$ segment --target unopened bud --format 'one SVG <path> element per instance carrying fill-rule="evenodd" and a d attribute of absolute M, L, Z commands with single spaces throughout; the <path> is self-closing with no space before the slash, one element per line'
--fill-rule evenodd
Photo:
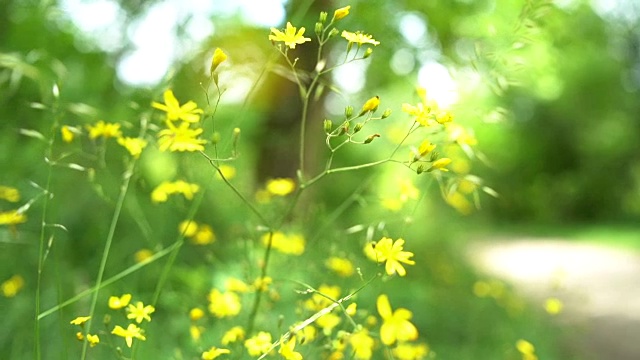
<path fill-rule="evenodd" d="M 392 112 L 392 110 L 390 109 L 386 109 L 381 116 L 382 119 L 384 119 L 390 116 Z"/>
<path fill-rule="evenodd" d="M 346 118 L 350 118 L 353 114 L 353 108 L 352 106 L 349 106 L 345 107 L 345 114 Z"/>
<path fill-rule="evenodd" d="M 216 48 L 213 55 L 211 64 L 210 69 L 210 73 L 213 73 L 219 65 L 227 59 L 227 55 L 219 48 Z"/>
<path fill-rule="evenodd" d="M 339 30 L 335 28 L 333 28 L 330 32 L 328 36 L 330 38 L 335 36 L 339 34 Z"/>
<path fill-rule="evenodd" d="M 364 124 L 362 123 L 357 123 L 354 128 L 354 133 L 357 133 L 358 132 L 363 128 Z"/>
<path fill-rule="evenodd" d="M 379 106 L 380 100 L 379 96 L 375 96 L 366 101 L 362 108 L 360 115 L 362 115 L 367 112 L 372 111 L 370 112 L 375 112 Z"/>
<path fill-rule="evenodd" d="M 325 119 L 323 124 L 325 133 L 329 134 L 332 130 L 333 123 L 332 122 L 330 119 Z"/>
<path fill-rule="evenodd" d="M 425 170 L 423 165 L 419 165 L 416 170 L 417 174 L 422 174 Z"/>
<path fill-rule="evenodd" d="M 334 11 L 334 15 L 333 16 L 334 20 L 339 20 L 345 17 L 349 14 L 349 11 L 351 6 L 347 6 L 338 9 Z"/>
<path fill-rule="evenodd" d="M 434 162 L 435 161 L 439 158 L 440 154 L 436 151 L 434 152 L 432 152 L 430 156 L 430 162 Z"/>
<path fill-rule="evenodd" d="M 368 144 L 372 142 L 375 138 L 380 137 L 380 134 L 374 134 L 370 136 L 363 142 L 366 144 Z"/>
<path fill-rule="evenodd" d="M 349 131 L 350 123 L 349 121 L 345 121 L 342 125 L 340 131 L 338 135 L 342 135 Z"/>
<path fill-rule="evenodd" d="M 323 28 L 323 24 L 321 22 L 317 22 L 315 25 L 315 34 L 319 36 L 322 32 Z"/>
<path fill-rule="evenodd" d="M 328 13 L 326 12 L 320 12 L 319 21 L 321 23 L 325 23 L 327 18 Z"/>
<path fill-rule="evenodd" d="M 213 133 L 212 138 L 212 144 L 216 144 L 220 142 L 221 137 L 220 133 L 216 131 L 216 132 Z"/>
<path fill-rule="evenodd" d="M 371 56 L 371 55 L 373 51 L 373 49 L 371 48 L 367 48 L 363 56 L 363 59 L 365 59 Z"/>

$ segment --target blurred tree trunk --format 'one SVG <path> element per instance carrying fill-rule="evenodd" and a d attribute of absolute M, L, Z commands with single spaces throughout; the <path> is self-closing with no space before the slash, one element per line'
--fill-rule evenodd
<path fill-rule="evenodd" d="M 258 179 L 261 183 L 268 178 L 281 177 L 288 177 L 295 178 L 295 173 L 299 166 L 300 127 L 302 111 L 302 101 L 297 83 L 272 72 L 267 75 L 263 86 L 259 92 L 258 97 L 263 104 L 266 118 L 260 140 L 259 149 L 259 159 L 257 173 Z M 314 68 L 317 55 L 317 42 L 313 26 L 317 21 L 320 12 L 332 10 L 332 2 L 328 0 L 295 0 L 290 2 L 288 11 L 287 20 L 297 27 L 305 26 L 304 36 L 309 37 L 312 41 L 289 50 L 289 57 L 299 59 L 296 66 L 299 71 L 310 74 Z M 325 98 L 321 96 L 310 104 L 308 111 L 306 142 L 307 148 L 305 156 L 306 170 L 313 169 L 313 160 L 319 143 L 318 139 L 322 136 L 322 111 Z M 308 77 L 302 76 L 303 82 Z M 283 60 L 279 60 L 279 64 L 283 64 Z M 304 85 L 309 85 L 307 80 Z"/>

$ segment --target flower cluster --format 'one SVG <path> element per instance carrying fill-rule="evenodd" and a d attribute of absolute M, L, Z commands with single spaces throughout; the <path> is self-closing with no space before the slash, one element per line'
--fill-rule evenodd
<path fill-rule="evenodd" d="M 0 209 L 0 226 L 5 225 L 11 225 L 11 226 L 23 223 L 27 221 L 27 217 L 23 208 L 1 211 Z M 12 187 L 4 186 L 0 186 L 0 200 L 6 201 L 11 203 L 15 203 L 20 201 L 20 193 L 18 189 Z"/>

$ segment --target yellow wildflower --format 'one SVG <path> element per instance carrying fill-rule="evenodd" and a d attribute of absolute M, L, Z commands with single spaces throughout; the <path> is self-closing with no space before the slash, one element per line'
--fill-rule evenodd
<path fill-rule="evenodd" d="M 192 308 L 189 313 L 189 318 L 190 316 L 191 321 L 196 321 L 202 318 L 205 314 L 203 310 L 199 308 Z"/>
<path fill-rule="evenodd" d="M 154 254 L 151 250 L 144 248 L 139 250 L 134 254 L 134 259 L 136 263 L 142 263 L 148 261 Z"/>
<path fill-rule="evenodd" d="M 126 307 L 129 303 L 133 295 L 129 294 L 124 294 L 120 297 L 114 296 L 109 297 L 108 304 L 109 308 L 116 310 Z"/>
<path fill-rule="evenodd" d="M 221 342 L 225 345 L 244 339 L 245 335 L 245 332 L 243 328 L 239 326 L 235 326 L 228 330 L 223 336 Z"/>
<path fill-rule="evenodd" d="M 448 111 L 442 111 L 437 114 L 436 115 L 436 120 L 439 124 L 443 124 L 448 123 L 453 121 L 453 115 Z"/>
<path fill-rule="evenodd" d="M 432 124 L 435 119 L 434 112 L 439 108 L 436 102 L 427 98 L 426 89 L 418 87 L 417 89 L 417 93 L 421 101 L 421 102 L 415 105 L 404 103 L 402 106 L 402 111 L 411 115 L 415 117 L 414 121 L 418 123 L 423 126 L 428 126 Z"/>
<path fill-rule="evenodd" d="M 164 151 L 168 150 L 172 152 L 180 151 L 181 152 L 187 151 L 191 152 L 198 151 L 203 151 L 206 140 L 200 139 L 197 137 L 204 131 L 201 128 L 191 129 L 188 122 L 183 122 L 177 127 L 169 121 L 166 122 L 167 128 L 158 132 L 158 143 L 160 151 Z"/>
<path fill-rule="evenodd" d="M 71 323 L 69 324 L 76 325 L 81 325 L 87 322 L 91 317 L 92 316 L 79 316 L 81 317 L 77 317 L 69 322 Z"/>
<path fill-rule="evenodd" d="M 416 152 L 415 150 L 412 155 L 414 155 L 413 160 L 416 161 L 432 152 L 436 147 L 436 145 L 431 143 L 429 140 L 424 140 L 420 145 Z"/>
<path fill-rule="evenodd" d="M 18 275 L 14 275 L 9 279 L 3 282 L 0 286 L 4 297 L 9 298 L 15 297 L 20 290 L 21 290 L 24 285 L 24 280 L 22 276 Z"/>
<path fill-rule="evenodd" d="M 365 247 L 365 252 L 370 259 L 371 257 L 374 261 L 381 262 L 385 262 L 385 270 L 388 275 L 392 275 L 396 273 L 401 276 L 406 276 L 406 271 L 401 263 L 404 263 L 410 265 L 414 265 L 415 261 L 409 259 L 415 255 L 411 252 L 403 251 L 404 239 L 399 239 L 394 242 L 391 238 L 384 237 L 374 245 L 376 246 L 374 247 L 370 245 L 368 246 L 373 249 L 373 254 Z"/>
<path fill-rule="evenodd" d="M 89 343 L 91 348 L 99 344 L 100 340 L 98 335 L 88 334 L 87 335 L 87 340 Z"/>
<path fill-rule="evenodd" d="M 181 180 L 173 182 L 168 182 L 166 181 L 162 183 L 153 190 L 151 196 L 152 201 L 156 203 L 165 202 L 167 201 L 169 195 L 177 194 L 181 193 L 187 200 L 192 200 L 195 193 L 199 191 L 199 186 L 196 184 L 188 183 Z"/>
<path fill-rule="evenodd" d="M 156 102 L 152 102 L 152 107 L 166 112 L 168 121 L 182 120 L 189 123 L 194 123 L 200 121 L 200 115 L 203 114 L 203 110 L 199 109 L 197 105 L 194 101 L 189 101 L 181 106 L 172 91 L 169 89 L 163 93 L 164 100 L 164 104 Z"/>
<path fill-rule="evenodd" d="M 537 360 L 538 358 L 535 354 L 535 349 L 533 345 L 529 342 L 523 339 L 519 339 L 516 343 L 516 348 L 522 355 L 522 359 L 525 360 Z"/>
<path fill-rule="evenodd" d="M 110 138 L 116 138 L 121 137 L 120 124 L 114 123 L 107 123 L 101 120 L 94 125 L 86 125 L 89 132 L 89 138 L 94 139 L 99 137 Z"/>
<path fill-rule="evenodd" d="M 198 230 L 191 238 L 191 243 L 198 245 L 207 245 L 212 243 L 217 239 L 213 230 L 208 224 L 203 224 L 199 226 Z"/>
<path fill-rule="evenodd" d="M 429 347 L 425 344 L 399 343 L 392 351 L 394 357 L 398 360 L 420 360 L 426 358 L 430 351 Z"/>
<path fill-rule="evenodd" d="M 210 73 L 212 73 L 216 70 L 219 65 L 227 59 L 227 55 L 219 48 L 216 48 L 213 55 L 211 64 L 210 69 Z"/>
<path fill-rule="evenodd" d="M 250 356 L 259 356 L 263 354 L 268 351 L 271 347 L 272 338 L 270 334 L 266 332 L 262 331 L 250 338 L 245 341 L 244 344 Z"/>
<path fill-rule="evenodd" d="M 258 292 L 262 292 L 266 291 L 273 281 L 272 277 L 267 276 L 266 277 L 262 277 L 258 278 L 254 281 L 253 286 Z"/>
<path fill-rule="evenodd" d="M 0 199 L 9 201 L 10 202 L 18 202 L 20 199 L 20 194 L 18 190 L 18 189 L 12 187 L 4 186 L 0 186 Z"/>
<path fill-rule="evenodd" d="M 212 289 L 208 295 L 208 299 L 210 303 L 208 307 L 210 313 L 212 313 L 215 317 L 220 318 L 235 316 L 239 314 L 241 310 L 241 304 L 239 296 L 236 293 L 228 291 L 224 293 L 221 292 L 217 289 Z"/>
<path fill-rule="evenodd" d="M 296 336 L 291 336 L 290 339 L 281 342 L 279 351 L 278 352 L 284 359 L 289 360 L 302 360 L 303 358 L 299 352 L 295 352 L 294 350 L 296 343 Z"/>
<path fill-rule="evenodd" d="M 235 167 L 229 165 L 223 164 L 219 166 L 219 169 L 223 176 L 228 180 L 232 179 L 236 176 L 236 171 Z M 217 178 L 221 178 L 220 174 L 216 173 Z"/>
<path fill-rule="evenodd" d="M 348 15 L 351 6 L 350 5 L 335 10 L 334 13 L 333 18 L 334 20 L 338 20 L 342 19 Z"/>
<path fill-rule="evenodd" d="M 409 320 L 411 319 L 412 315 L 411 311 L 401 308 L 396 309 L 396 311 L 392 311 L 387 295 L 383 294 L 377 298 L 377 309 L 383 321 L 380 330 L 380 337 L 382 342 L 386 345 L 391 345 L 397 341 L 415 340 L 418 336 L 417 328 Z"/>
<path fill-rule="evenodd" d="M 197 223 L 193 221 L 185 220 L 180 223 L 178 227 L 180 233 L 187 237 L 191 237 L 195 235 L 198 230 L 198 225 Z"/>
<path fill-rule="evenodd" d="M 361 110 L 360 115 L 362 115 L 369 111 L 371 112 L 375 112 L 380 104 L 380 100 L 379 96 L 374 96 L 366 101 Z"/>
<path fill-rule="evenodd" d="M 293 234 L 287 235 L 278 231 L 271 234 L 265 234 L 260 238 L 264 246 L 268 246 L 270 236 L 271 238 L 271 247 L 275 249 L 284 254 L 294 255 L 298 256 L 304 253 L 305 247 L 305 238 L 298 234 Z"/>
<path fill-rule="evenodd" d="M 226 349 L 218 348 L 214 346 L 209 349 L 209 350 L 202 353 L 201 359 L 206 360 L 212 360 L 217 358 L 221 355 L 228 354 L 230 353 L 230 350 Z"/>
<path fill-rule="evenodd" d="M 6 211 L 0 212 L 0 225 L 14 225 L 26 222 L 26 215 L 21 212 L 17 210 L 8 210 L 10 211 Z"/>
<path fill-rule="evenodd" d="M 272 33 L 268 36 L 269 40 L 277 42 L 281 41 L 285 43 L 285 45 L 292 49 L 294 49 L 298 44 L 302 44 L 305 42 L 312 40 L 303 36 L 306 28 L 302 27 L 298 30 L 288 21 L 284 32 L 274 28 L 270 28 Z"/>
<path fill-rule="evenodd" d="M 111 333 L 120 337 L 124 337 L 127 345 L 130 348 L 132 345 L 133 338 L 135 338 L 143 341 L 147 338 L 143 335 L 143 331 L 139 327 L 134 324 L 129 324 L 126 330 L 120 326 L 115 326 Z"/>
<path fill-rule="evenodd" d="M 352 348 L 354 352 L 354 359 L 359 360 L 366 360 L 371 359 L 373 352 L 374 341 L 372 337 L 368 334 L 368 330 L 364 328 L 352 334 L 349 338 L 349 343 Z"/>
<path fill-rule="evenodd" d="M 250 291 L 250 287 L 248 284 L 241 280 L 233 277 L 229 277 L 225 282 L 225 288 L 229 291 L 241 293 L 244 293 Z"/>
<path fill-rule="evenodd" d="M 191 324 L 189 328 L 189 332 L 191 337 L 195 342 L 199 342 L 200 339 L 203 331 L 204 331 L 204 327 L 199 326 Z"/>
<path fill-rule="evenodd" d="M 445 200 L 448 204 L 459 212 L 463 215 L 467 215 L 471 214 L 474 210 L 474 206 L 462 193 L 458 191 L 454 191 L 446 194 L 445 196 Z"/>
<path fill-rule="evenodd" d="M 350 43 L 355 43 L 359 46 L 366 44 L 371 44 L 375 46 L 379 45 L 379 42 L 372 38 L 372 36 L 358 31 L 354 33 L 353 32 L 343 31 L 341 35 L 344 38 Z"/>
<path fill-rule="evenodd" d="M 450 170 L 444 168 L 448 165 L 453 161 L 449 158 L 440 158 L 432 163 L 431 167 L 426 171 L 430 172 L 435 170 L 439 170 L 445 172 Z"/>
<path fill-rule="evenodd" d="M 544 309 L 545 307 L 546 312 L 552 315 L 556 315 L 560 313 L 563 309 L 563 305 L 562 301 L 556 298 L 550 298 L 545 301 Z"/>
<path fill-rule="evenodd" d="M 144 320 L 151 321 L 150 315 L 155 311 L 155 308 L 151 305 L 144 306 L 144 304 L 138 301 L 135 306 L 133 304 L 129 304 L 127 308 L 128 315 L 127 316 L 128 319 L 135 319 L 136 323 L 140 323 Z"/>
<path fill-rule="evenodd" d="M 139 158 L 140 154 L 141 154 L 143 149 L 147 146 L 147 141 L 143 139 L 138 138 L 124 137 L 117 138 L 118 144 L 126 148 L 125 149 L 129 152 L 131 156 L 135 158 Z"/>
<path fill-rule="evenodd" d="M 339 276 L 346 277 L 353 275 L 354 271 L 354 267 L 351 261 L 347 259 L 338 257 L 329 257 L 325 262 L 326 267 L 337 273 Z"/>
<path fill-rule="evenodd" d="M 323 330 L 325 334 L 330 334 L 333 328 L 340 324 L 341 320 L 341 317 L 333 313 L 327 313 L 316 320 L 316 325 Z"/>
<path fill-rule="evenodd" d="M 295 190 L 295 183 L 293 179 L 289 178 L 277 178 L 275 179 L 271 179 L 267 181 L 266 185 L 266 189 L 270 194 L 280 196 L 285 196 L 289 194 Z"/>
<path fill-rule="evenodd" d="M 75 136 L 74 132 L 70 129 L 72 129 L 70 126 L 64 125 L 61 128 L 61 132 L 62 140 L 67 143 L 68 143 L 72 142 Z"/>

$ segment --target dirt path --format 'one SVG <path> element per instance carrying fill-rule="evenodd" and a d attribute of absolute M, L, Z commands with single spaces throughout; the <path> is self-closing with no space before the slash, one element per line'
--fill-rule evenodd
<path fill-rule="evenodd" d="M 577 343 L 573 344 L 589 351 L 597 360 L 640 360 L 640 253 L 597 245 L 571 242 L 560 239 L 519 238 L 515 239 L 477 242 L 469 248 L 469 259 L 481 271 L 511 283 L 524 295 L 542 301 L 549 297 L 557 297 L 565 303 L 563 311 L 558 317 L 558 321 L 565 321 L 584 331 L 576 335 Z"/>

